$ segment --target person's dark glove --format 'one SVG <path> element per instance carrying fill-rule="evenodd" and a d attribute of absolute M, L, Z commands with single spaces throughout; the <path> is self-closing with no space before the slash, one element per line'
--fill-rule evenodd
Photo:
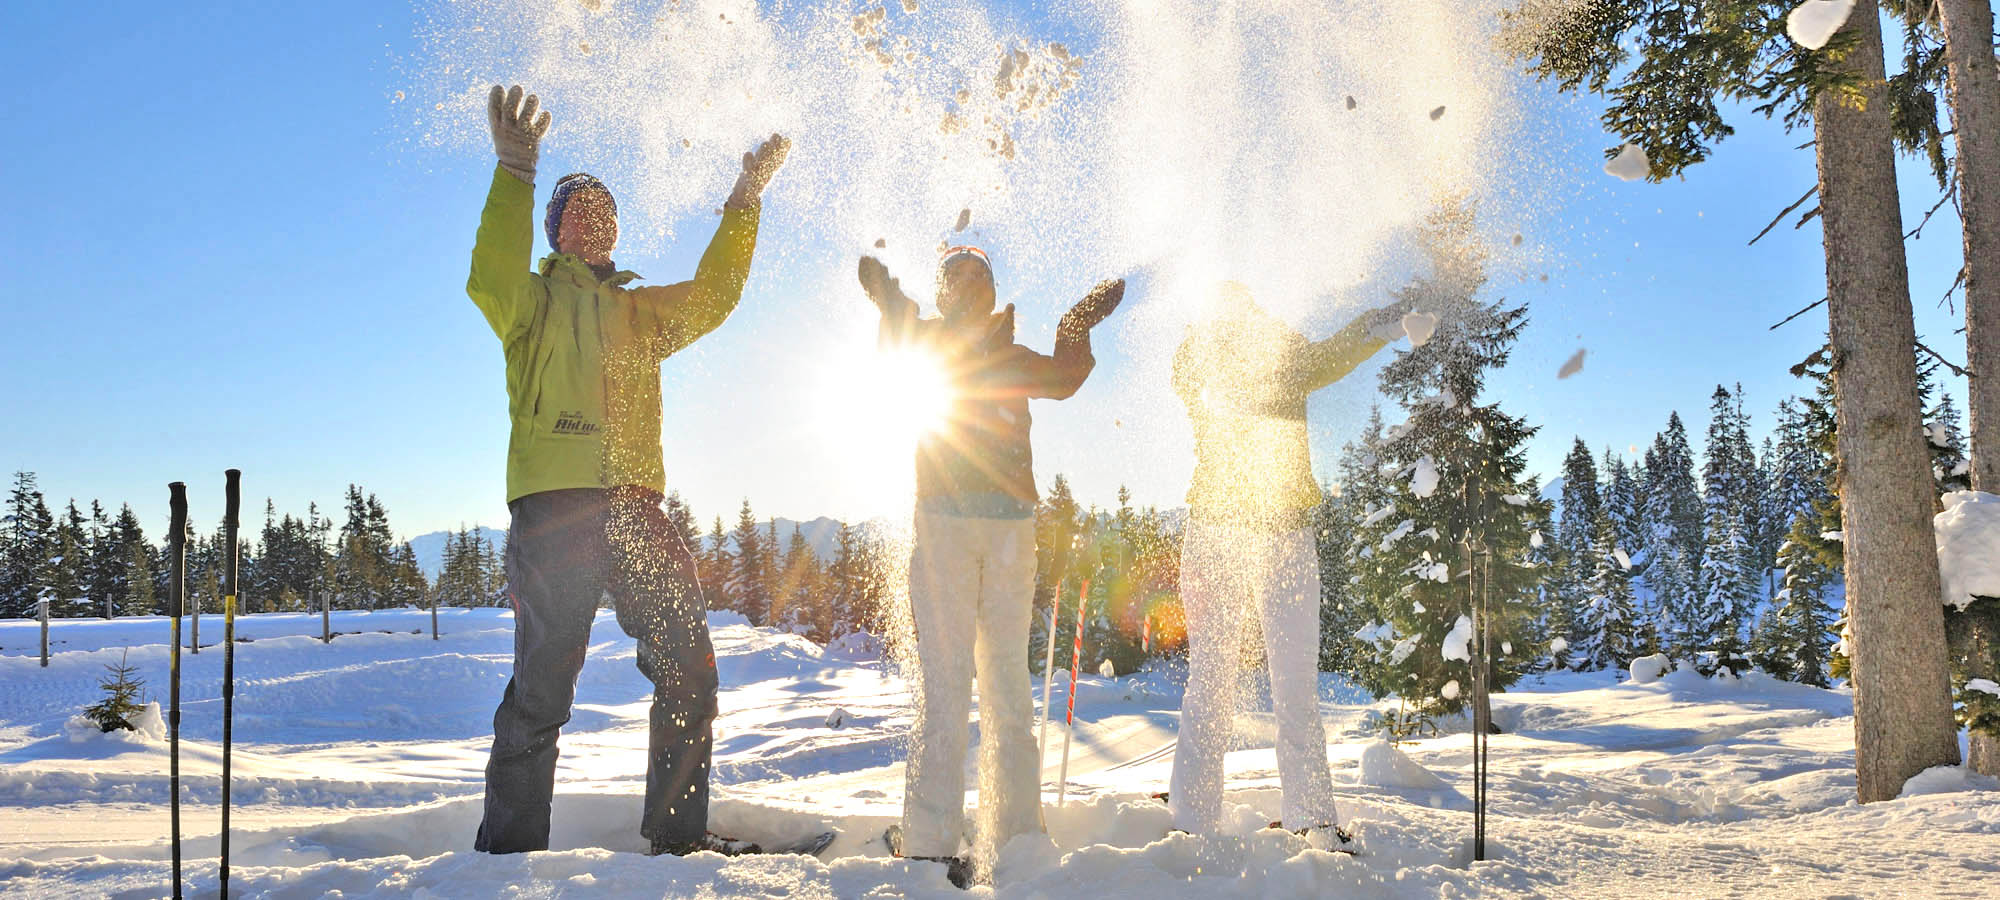
<path fill-rule="evenodd" d="M 1122 301 L 1126 284 L 1123 279 L 1114 279 L 1099 283 L 1064 315 L 1061 325 L 1061 329 L 1080 329 L 1086 331 L 1094 328 L 1115 311 Z"/>

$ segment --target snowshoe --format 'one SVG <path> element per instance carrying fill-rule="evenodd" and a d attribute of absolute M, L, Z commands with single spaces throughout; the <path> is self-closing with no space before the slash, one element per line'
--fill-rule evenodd
<path fill-rule="evenodd" d="M 883 841 L 895 858 L 940 863 L 945 865 L 947 878 L 952 885 L 961 889 L 968 889 L 971 883 L 972 875 L 970 863 L 965 859 L 954 856 L 905 856 L 902 852 L 902 833 L 899 825 L 890 825 L 883 833 Z"/>
<path fill-rule="evenodd" d="M 722 836 L 706 831 L 701 838 L 693 841 L 678 841 L 652 840 L 649 855 L 668 855 L 683 856 L 700 852 L 713 852 L 726 856 L 736 856 L 765 853 L 764 849 L 756 843 Z"/>
<path fill-rule="evenodd" d="M 762 845 L 754 842 L 726 837 L 707 832 L 701 840 L 693 842 L 654 841 L 651 846 L 650 855 L 668 854 L 682 856 L 698 852 L 715 852 L 725 856 L 760 855 L 785 855 L 794 854 L 816 856 L 827 848 L 837 836 L 838 832 L 829 830 L 780 844 Z"/>
<path fill-rule="evenodd" d="M 1359 855 L 1361 844 L 1349 833 L 1337 825 L 1317 825 L 1299 829 L 1291 829 L 1292 833 L 1305 837 L 1317 847 L 1320 842 L 1315 837 L 1325 838 L 1324 843 L 1328 845 L 1320 848 L 1334 852 Z M 1266 825 L 1267 829 L 1285 830 L 1281 822 L 1274 821 Z"/>

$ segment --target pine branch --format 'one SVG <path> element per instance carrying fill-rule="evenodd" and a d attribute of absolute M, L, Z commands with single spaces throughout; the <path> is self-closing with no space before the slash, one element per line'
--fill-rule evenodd
<path fill-rule="evenodd" d="M 1945 205 L 1954 201 L 1956 197 L 1957 174 L 1954 173 L 1938 202 L 1925 213 L 1917 226 L 1903 236 L 1905 240 L 1920 239 L 1922 231 L 1935 214 Z"/>
<path fill-rule="evenodd" d="M 1928 353 L 1941 364 L 1960 377 L 1967 377 L 1971 374 L 1970 370 L 1957 365 L 1948 360 L 1936 351 L 1929 347 L 1920 340 L 1916 342 L 1916 348 Z"/>
<path fill-rule="evenodd" d="M 1826 303 L 1828 298 L 1824 297 L 1794 313 L 1777 323 L 1771 326 L 1767 330 L 1773 331 L 1819 306 Z"/>
<path fill-rule="evenodd" d="M 1820 188 L 1816 183 L 1800 199 L 1784 209 L 1766 226 L 1754 237 L 1749 241 L 1749 245 L 1753 245 L 1777 226 L 1784 217 L 1801 206 L 1818 192 Z"/>

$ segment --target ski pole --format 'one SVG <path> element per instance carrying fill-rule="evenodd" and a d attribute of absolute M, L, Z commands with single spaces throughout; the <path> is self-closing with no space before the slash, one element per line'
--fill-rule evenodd
<path fill-rule="evenodd" d="M 231 789 L 231 747 L 234 685 L 233 680 L 234 628 L 237 603 L 238 577 L 238 514 L 240 502 L 240 469 L 226 469 L 224 528 L 225 532 L 224 569 L 224 654 L 222 695 L 221 814 L 219 893 L 220 900 L 228 900 Z"/>
<path fill-rule="evenodd" d="M 1059 777 L 1059 792 L 1058 803 L 1059 809 L 1066 804 L 1067 773 L 1074 722 L 1078 672 L 1082 643 L 1085 606 L 1088 595 L 1089 581 L 1086 577 L 1081 583 L 1079 595 L 1077 622 L 1073 647 L 1062 758 Z"/>
<path fill-rule="evenodd" d="M 170 660 L 168 725 L 170 773 L 170 816 L 173 884 L 172 896 L 177 900 L 182 897 L 182 851 L 180 817 L 179 765 L 180 695 L 181 682 L 180 661 L 180 620 L 184 612 L 186 588 L 185 575 L 185 549 L 187 529 L 187 502 L 184 482 L 170 482 L 169 581 L 168 609 L 170 620 Z"/>

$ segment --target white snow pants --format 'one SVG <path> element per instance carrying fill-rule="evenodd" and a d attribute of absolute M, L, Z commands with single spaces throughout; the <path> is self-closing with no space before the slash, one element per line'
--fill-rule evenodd
<path fill-rule="evenodd" d="M 921 678 L 916 726 L 907 762 L 901 848 L 905 856 L 957 856 L 964 820 L 965 770 L 972 681 L 976 672 L 980 701 L 979 792 L 981 856 L 1020 834 L 1044 831 L 1040 806 L 1040 768 L 1030 724 L 1032 705 L 1026 652 L 1037 563 L 1033 520 L 956 517 L 919 511 L 916 517 L 909 583 Z"/>
<path fill-rule="evenodd" d="M 1276 756 L 1282 789 L 1282 823 L 1288 830 L 1338 823 L 1317 692 L 1320 586 L 1314 536 L 1310 528 L 1280 534 L 1190 519 L 1182 554 L 1181 585 L 1189 638 L 1189 680 L 1183 704 L 1169 797 L 1176 827 L 1195 833 L 1214 833 L 1220 826 L 1225 755 L 1233 730 L 1244 616 L 1254 609 L 1261 615 L 1277 730 Z"/>

